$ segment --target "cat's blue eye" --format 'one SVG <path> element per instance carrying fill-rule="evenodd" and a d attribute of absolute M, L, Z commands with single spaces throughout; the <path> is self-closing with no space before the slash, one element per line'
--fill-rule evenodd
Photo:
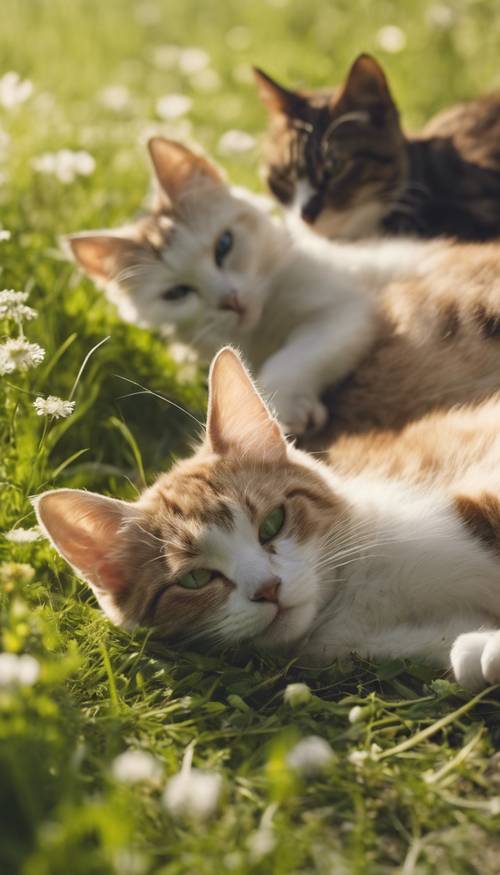
<path fill-rule="evenodd" d="M 195 289 L 188 285 L 184 284 L 180 284 L 169 289 L 162 293 L 161 297 L 165 300 L 172 301 L 176 301 L 181 300 L 185 298 L 190 294 L 195 292 Z"/>
<path fill-rule="evenodd" d="M 188 573 L 187 573 L 177 580 L 178 585 L 184 588 L 191 589 L 197 589 L 206 586 L 214 576 L 214 572 L 208 569 L 195 569 Z"/>
<path fill-rule="evenodd" d="M 234 234 L 229 230 L 224 230 L 216 242 L 214 253 L 215 261 L 218 267 L 221 267 L 226 257 L 232 249 L 234 242 Z"/>
<path fill-rule="evenodd" d="M 283 527 L 285 520 L 285 511 L 283 506 L 278 506 L 267 515 L 262 522 L 259 528 L 259 539 L 262 544 L 268 543 L 279 534 Z"/>

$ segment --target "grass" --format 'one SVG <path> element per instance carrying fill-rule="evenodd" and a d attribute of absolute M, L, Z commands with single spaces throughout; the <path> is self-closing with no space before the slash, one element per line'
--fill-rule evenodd
<path fill-rule="evenodd" d="M 173 653 L 139 633 L 133 637 L 110 626 L 96 609 L 94 600 L 43 541 L 20 545 L 0 537 L 1 650 L 34 655 L 42 670 L 35 685 L 0 687 L 0 870 L 3 875 L 225 875 L 361 875 L 498 873 L 500 792 L 500 709 L 495 689 L 470 701 L 459 688 L 415 664 L 388 663 L 374 667 L 353 659 L 317 672 L 248 654 Z M 123 378 L 137 382 L 201 417 L 206 403 L 202 375 L 188 381 L 163 344 L 150 334 L 121 324 L 96 291 L 62 259 L 56 241 L 61 232 L 117 224 L 135 212 L 146 190 L 148 173 L 142 142 L 148 128 L 171 130 L 155 116 L 156 100 L 169 92 L 187 93 L 193 100 L 188 132 L 216 154 L 220 136 L 230 127 L 259 134 L 265 118 L 248 77 L 248 63 L 257 63 L 283 79 L 322 85 L 337 80 L 357 52 L 372 49 L 385 63 L 408 125 L 416 125 L 450 101 L 499 86 L 500 7 L 490 0 L 449 0 L 448 4 L 358 0 L 204 0 L 106 0 L 4 0 L 0 44 L 3 65 L 34 81 L 33 95 L 16 109 L 0 110 L 0 129 L 11 138 L 1 148 L 0 216 L 13 238 L 0 243 L 1 287 L 26 289 L 40 316 L 26 325 L 26 334 L 47 351 L 38 369 L 1 378 L 0 530 L 34 524 L 28 496 L 50 486 L 80 486 L 130 498 L 177 454 L 185 453 L 196 430 L 190 417 L 150 394 L 138 394 Z M 207 824 L 174 821 L 161 803 L 164 782 L 179 769 L 185 749 L 194 741 L 194 765 L 224 775 L 224 795 L 217 815 Z M 61 148 L 87 149 L 97 161 L 94 173 L 66 185 L 33 169 L 33 158 Z M 327 738 L 336 754 L 328 769 L 315 778 L 301 779 L 288 768 L 285 755 L 298 739 L 313 734 Z M 129 747 L 149 751 L 160 760 L 164 777 L 130 787 L 112 776 L 113 759 Z M 200 91 L 196 78 L 170 65 L 167 44 L 205 48 L 220 79 L 213 92 Z M 37 394 L 69 396 L 86 354 L 108 335 L 110 339 L 92 353 L 75 391 L 76 410 L 68 420 L 43 423 L 31 405 Z M 257 155 L 252 151 L 223 160 L 234 181 L 257 186 Z M 391 24 L 404 29 L 406 50 L 389 55 L 376 46 L 379 28 Z M 127 86 L 131 98 L 119 112 L 103 106 L 97 95 L 107 85 Z M 295 709 L 282 698 L 288 682 L 306 681 L 314 695 Z M 255 852 L 255 834 L 263 817 L 271 822 L 274 846 Z M 363 709 L 356 723 L 348 719 L 354 706 Z"/>

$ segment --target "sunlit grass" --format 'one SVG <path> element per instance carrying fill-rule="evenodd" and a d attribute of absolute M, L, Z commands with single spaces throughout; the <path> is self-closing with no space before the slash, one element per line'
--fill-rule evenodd
<path fill-rule="evenodd" d="M 142 635 L 130 636 L 111 627 L 99 613 L 88 590 L 70 574 L 43 540 L 19 544 L 0 536 L 1 651 L 33 656 L 40 664 L 40 677 L 6 683 L 6 664 L 0 672 L 0 873 L 18 875 L 177 875 L 296 875 L 494 873 L 499 871 L 500 772 L 495 751 L 500 739 L 498 696 L 490 690 L 471 702 L 459 689 L 419 666 L 390 663 L 374 667 L 351 660 L 321 672 L 245 654 L 173 653 Z M 337 80 L 360 50 L 374 51 L 385 65 L 407 124 L 416 125 L 448 102 L 499 86 L 500 7 L 498 2 L 407 3 L 330 0 L 182 0 L 4 0 L 0 33 L 1 76 L 10 69 L 34 83 L 32 93 L 21 104 L 0 110 L 0 222 L 13 236 L 0 240 L 1 287 L 27 291 L 39 317 L 23 325 L 27 338 L 47 351 L 37 368 L 1 377 L 0 531 L 35 525 L 29 496 L 52 486 L 78 486 L 131 497 L 176 455 L 186 453 L 199 428 L 190 415 L 203 419 L 205 398 L 203 375 L 189 382 L 160 339 L 119 322 L 96 290 L 63 259 L 57 240 L 63 232 L 117 225 L 136 212 L 149 186 L 144 140 L 152 129 L 197 139 L 220 159 L 235 181 L 258 188 L 257 149 L 221 155 L 221 136 L 230 128 L 259 137 L 266 118 L 252 87 L 249 65 L 255 62 L 283 80 L 323 86 Z M 179 768 L 187 746 L 194 741 L 194 766 L 224 776 L 218 809 L 207 823 L 176 821 L 162 802 L 165 783 Z M 327 739 L 336 755 L 319 775 L 304 779 L 287 764 L 287 754 L 297 741 L 312 734 Z M 34 168 L 34 161 L 63 149 L 89 152 L 96 169 L 66 182 Z M 161 766 L 161 776 L 132 786 L 119 782 L 112 761 L 128 748 L 151 752 Z M 56 421 L 38 414 L 32 402 L 49 395 L 75 401 L 74 414 Z M 171 93 L 190 96 L 193 108 L 175 122 L 160 119 L 158 100 Z M 314 693 L 295 708 L 282 699 L 287 683 L 305 681 Z M 380 28 L 398 26 L 404 50 L 392 54 L 380 48 Z M 179 47 L 203 49 L 203 55 L 178 57 Z M 18 334 L 15 324 L 5 322 L 2 336 Z"/>

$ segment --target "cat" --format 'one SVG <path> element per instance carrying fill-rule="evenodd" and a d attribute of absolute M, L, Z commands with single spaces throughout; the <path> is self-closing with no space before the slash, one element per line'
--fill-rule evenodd
<path fill-rule="evenodd" d="M 401 127 L 398 110 L 381 67 L 373 57 L 363 53 L 353 62 L 343 86 L 329 91 L 293 91 L 283 87 L 257 67 L 255 73 L 259 92 L 270 113 L 270 126 L 265 158 L 265 174 L 270 190 L 292 216 L 298 216 L 318 234 L 331 238 L 356 239 L 373 235 L 409 233 L 425 237 L 447 235 L 466 240 L 483 240 L 500 235 L 500 96 L 483 97 L 448 109 L 431 120 L 418 136 L 406 136 Z"/>
<path fill-rule="evenodd" d="M 104 290 L 124 320 L 162 330 L 175 330 L 176 337 L 194 347 L 207 361 L 225 342 L 239 346 L 258 375 L 259 385 L 272 397 L 284 428 L 299 436 L 309 428 L 318 429 L 325 423 L 326 410 L 320 399 L 321 392 L 347 375 L 371 347 L 376 331 L 376 292 L 391 278 L 405 275 L 419 269 L 430 244 L 416 241 L 379 241 L 365 245 L 339 244 L 335 247 L 309 233 L 294 241 L 285 227 L 249 200 L 231 191 L 217 167 L 205 157 L 176 142 L 156 136 L 148 142 L 156 183 L 156 197 L 153 208 L 131 225 L 115 231 L 85 232 L 66 238 L 74 258 Z"/>
<path fill-rule="evenodd" d="M 178 645 L 200 639 L 226 645 L 244 643 L 282 651 L 320 665 L 354 651 L 367 658 L 416 657 L 453 671 L 455 679 L 470 691 L 500 681 L 500 393 L 477 406 L 430 414 L 397 433 L 346 437 L 333 446 L 328 465 L 290 444 L 235 351 L 227 347 L 215 357 L 209 376 L 209 405 L 205 440 L 192 458 L 177 463 L 132 503 L 78 490 L 61 489 L 44 493 L 34 500 L 39 523 L 60 554 L 92 587 L 100 605 L 113 622 L 128 628 L 147 626 Z"/>

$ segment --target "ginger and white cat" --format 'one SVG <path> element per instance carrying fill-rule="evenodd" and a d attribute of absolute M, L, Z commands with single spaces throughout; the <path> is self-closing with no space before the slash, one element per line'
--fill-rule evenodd
<path fill-rule="evenodd" d="M 392 278 L 409 275 L 419 270 L 436 245 L 422 242 L 382 241 L 354 244 L 330 244 L 305 231 L 301 240 L 292 240 L 286 228 L 252 202 L 235 194 L 225 183 L 219 170 L 206 158 L 177 143 L 156 136 L 148 143 L 156 180 L 157 195 L 153 209 L 130 226 L 114 231 L 85 232 L 66 238 L 75 257 L 88 274 L 102 286 L 124 320 L 161 330 L 174 329 L 178 339 L 192 345 L 207 361 L 226 342 L 242 349 L 267 396 L 271 396 L 285 430 L 298 434 L 324 423 L 325 409 L 319 398 L 322 391 L 347 375 L 371 347 L 376 331 L 376 292 Z"/>
<path fill-rule="evenodd" d="M 138 624 L 156 627 L 159 634 L 181 643 L 202 637 L 221 643 L 251 642 L 323 663 L 353 651 L 370 658 L 422 656 L 443 669 L 452 668 L 458 681 L 471 689 L 500 681 L 500 393 L 477 406 L 428 415 L 399 432 L 346 436 L 334 445 L 329 466 L 288 444 L 281 428 L 261 398 L 236 353 L 226 348 L 215 358 L 210 375 L 210 397 L 206 439 L 192 458 L 178 463 L 132 503 L 77 490 L 59 489 L 36 498 L 38 521 L 59 552 L 92 587 L 103 610 L 115 622 L 130 628 Z"/>

